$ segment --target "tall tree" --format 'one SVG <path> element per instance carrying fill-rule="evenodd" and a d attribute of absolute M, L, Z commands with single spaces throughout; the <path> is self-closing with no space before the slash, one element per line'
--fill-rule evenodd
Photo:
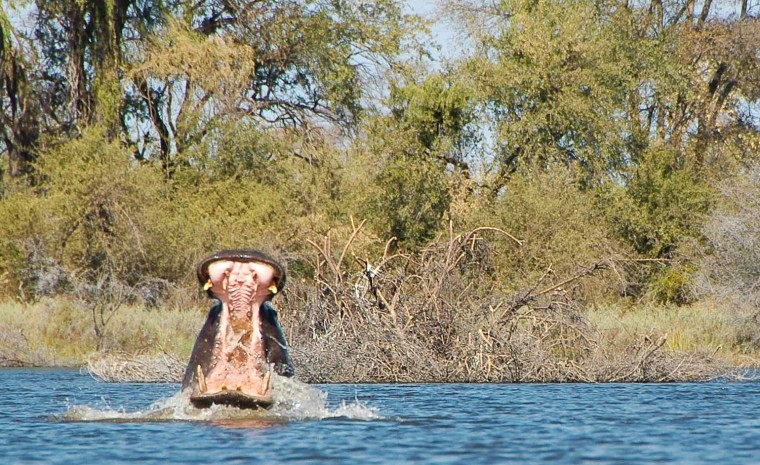
<path fill-rule="evenodd" d="M 467 27 L 476 52 L 462 60 L 461 66 L 475 82 L 495 136 L 492 185 L 498 190 L 510 173 L 522 167 L 545 169 L 557 162 L 580 165 L 593 182 L 630 177 L 645 153 L 665 144 L 677 153 L 672 168 L 706 169 L 722 162 L 715 148 L 742 137 L 754 138 L 760 129 L 744 108 L 756 108 L 760 101 L 757 76 L 760 63 L 760 21 L 747 12 L 726 15 L 711 2 L 702 2 L 696 10 L 693 0 L 637 2 L 622 2 L 610 0 L 508 1 L 496 3 L 466 0 L 451 2 L 450 10 L 457 13 Z"/>
<path fill-rule="evenodd" d="M 29 176 L 32 171 L 32 163 L 35 159 L 39 138 L 39 109 L 28 74 L 31 63 L 29 62 L 21 43 L 17 39 L 17 34 L 5 12 L 0 10 L 0 134 L 2 138 L 0 148 L 0 195 L 5 181 L 3 170 L 3 155 L 7 158 L 8 176 L 13 177 Z"/>
<path fill-rule="evenodd" d="M 378 69 L 391 66 L 405 49 L 404 43 L 419 26 L 416 19 L 405 14 L 398 0 L 370 2 L 313 0 L 62 0 L 34 0 L 25 11 L 34 25 L 24 32 L 27 49 L 24 53 L 31 97 L 40 111 L 34 125 L 38 134 L 51 136 L 45 140 L 75 137 L 88 125 L 104 125 L 111 140 L 121 139 L 140 161 L 158 161 L 169 178 L 180 165 L 190 166 L 200 152 L 190 155 L 186 152 L 223 125 L 242 119 L 262 128 L 289 128 L 304 132 L 313 127 L 326 125 L 351 130 L 361 113 L 369 81 Z"/>
<path fill-rule="evenodd" d="M 96 122 L 112 124 L 116 121 L 104 121 L 118 113 L 121 93 L 118 87 L 119 75 L 141 47 L 141 41 L 145 41 L 162 21 L 171 7 L 177 5 L 161 0 L 112 0 L 106 1 L 84 0 L 66 0 L 60 1 L 36 0 L 33 14 L 35 21 L 33 34 L 40 58 L 40 87 L 51 107 L 47 115 L 61 128 L 74 134 L 83 127 Z"/>
<path fill-rule="evenodd" d="M 209 1 L 186 3 L 159 35 L 154 36 L 129 72 L 130 82 L 127 88 L 128 113 L 137 121 L 151 123 L 147 129 L 143 123 L 133 123 L 129 137 L 140 159 L 158 158 L 169 177 L 179 164 L 192 165 L 186 150 L 231 120 L 246 120 L 257 127 L 293 129 L 304 132 L 316 126 L 327 125 L 350 129 L 361 112 L 371 71 L 392 65 L 403 51 L 403 42 L 417 27 L 416 21 L 403 13 L 400 3 L 395 0 L 372 2 L 305 0 L 273 1 Z"/>

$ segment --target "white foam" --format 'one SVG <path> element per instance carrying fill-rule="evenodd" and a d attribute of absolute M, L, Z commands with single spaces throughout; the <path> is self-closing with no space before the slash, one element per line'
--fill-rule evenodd
<path fill-rule="evenodd" d="M 145 409 L 131 412 L 121 408 L 97 408 L 84 405 L 70 406 L 64 414 L 53 419 L 63 421 L 97 421 L 116 422 L 187 421 L 224 422 L 242 420 L 255 420 L 264 423 L 279 423 L 292 420 L 320 420 L 332 418 L 343 418 L 355 420 L 376 420 L 382 418 L 376 410 L 361 403 L 357 400 L 350 402 L 343 402 L 335 408 L 329 408 L 327 393 L 314 387 L 291 378 L 272 376 L 272 388 L 274 395 L 274 404 L 270 410 L 243 410 L 227 406 L 213 405 L 207 409 L 197 409 L 190 404 L 188 392 L 180 392 L 171 397 L 159 399 Z"/>

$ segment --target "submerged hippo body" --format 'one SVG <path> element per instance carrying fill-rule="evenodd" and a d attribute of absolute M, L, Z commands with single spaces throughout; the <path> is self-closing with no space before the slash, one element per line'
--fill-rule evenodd
<path fill-rule="evenodd" d="M 197 407 L 204 408 L 214 404 L 223 404 L 246 408 L 266 408 L 272 405 L 272 393 L 270 383 L 272 369 L 280 375 L 293 376 L 293 370 L 288 354 L 286 341 L 277 321 L 277 313 L 269 300 L 285 285 L 286 274 L 284 268 L 268 255 L 256 250 L 223 250 L 205 259 L 197 266 L 197 276 L 209 296 L 219 301 L 211 309 L 207 319 L 196 340 L 183 380 L 183 390 L 190 390 L 190 401 Z"/>

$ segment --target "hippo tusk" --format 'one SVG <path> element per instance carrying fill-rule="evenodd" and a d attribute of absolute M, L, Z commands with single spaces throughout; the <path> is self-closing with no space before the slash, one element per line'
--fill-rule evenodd
<path fill-rule="evenodd" d="M 199 387 L 202 393 L 206 393 L 208 389 L 206 383 L 205 377 L 200 365 L 197 365 L 197 369 L 196 369 Z"/>
<path fill-rule="evenodd" d="M 264 377 L 261 395 L 266 395 L 266 394 L 269 389 L 271 377 L 271 371 L 267 371 Z"/>

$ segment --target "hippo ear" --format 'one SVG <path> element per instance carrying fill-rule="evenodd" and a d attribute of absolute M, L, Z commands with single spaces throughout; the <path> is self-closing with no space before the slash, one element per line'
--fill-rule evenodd
<path fill-rule="evenodd" d="M 212 290 L 213 284 L 212 282 L 209 278 L 208 281 L 204 284 L 203 289 L 204 292 L 208 298 L 212 298 L 212 299 L 216 298 L 216 297 Z"/>

